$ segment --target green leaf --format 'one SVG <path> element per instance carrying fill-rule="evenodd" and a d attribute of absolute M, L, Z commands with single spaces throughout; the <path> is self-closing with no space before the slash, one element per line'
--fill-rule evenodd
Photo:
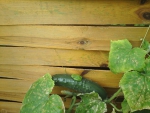
<path fill-rule="evenodd" d="M 145 62 L 146 66 L 145 65 L 144 71 L 145 73 L 150 74 L 150 57 L 148 57 Z"/>
<path fill-rule="evenodd" d="M 133 71 L 125 73 L 121 80 L 120 81 L 120 87 L 122 88 L 124 95 L 125 99 L 126 99 L 129 106 L 132 112 L 135 111 L 145 109 L 150 109 L 150 73 L 140 73 L 136 71 Z M 150 65 L 147 65 L 147 70 L 149 70 L 150 69 Z M 150 71 L 146 71 L 148 72 Z"/>
<path fill-rule="evenodd" d="M 49 96 L 49 95 L 51 92 L 54 86 L 54 81 L 52 80 L 50 75 L 48 74 L 45 75 L 37 80 L 37 81 L 33 83 L 31 87 L 26 94 L 22 104 L 22 109 L 21 107 L 20 113 L 64 113 L 64 107 L 63 103 L 61 99 L 58 95 L 53 95 Z"/>
<path fill-rule="evenodd" d="M 150 46 L 149 42 L 143 39 L 142 48 L 148 52 L 150 51 Z"/>
<path fill-rule="evenodd" d="M 80 103 L 79 102 L 79 106 L 76 108 L 76 112 L 74 113 L 105 113 L 107 110 L 105 102 L 102 102 L 102 100 L 98 94 L 94 92 L 90 92 L 92 93 L 87 93 L 83 95 L 80 95 L 81 99 L 82 99 Z"/>
<path fill-rule="evenodd" d="M 81 81 L 82 80 L 82 76 L 81 76 L 77 74 L 72 74 L 71 76 L 74 80 L 79 81 Z"/>
<path fill-rule="evenodd" d="M 125 98 L 124 100 L 121 104 L 123 113 L 129 113 L 130 109 L 130 108 Z"/>
<path fill-rule="evenodd" d="M 134 70 L 141 71 L 142 69 L 145 65 L 144 62 L 145 64 L 145 59 L 146 51 L 140 48 L 133 48 L 132 50 L 132 45 L 130 43 L 127 39 L 123 40 L 113 41 L 112 40 L 111 45 L 109 56 L 109 67 L 112 72 L 117 73 L 131 71 L 129 70 Z"/>

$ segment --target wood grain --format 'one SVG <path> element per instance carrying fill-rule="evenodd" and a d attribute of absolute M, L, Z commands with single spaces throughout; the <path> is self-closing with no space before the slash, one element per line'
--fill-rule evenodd
<path fill-rule="evenodd" d="M 64 73 L 71 74 L 80 74 L 85 70 L 83 69 L 74 69 L 70 68 L 64 69 L 66 68 L 60 68 L 44 66 L 17 66 L 11 65 L 13 66 L 7 65 L 1 65 L 0 68 L 0 73 L 1 77 L 6 78 L 11 78 L 9 79 L 0 79 L 1 81 L 1 91 L 5 91 L 5 90 L 9 91 L 10 90 L 4 87 L 2 86 L 8 86 L 9 89 L 9 87 L 10 84 L 14 84 L 16 86 L 11 88 L 21 88 L 21 87 L 23 88 L 18 91 L 24 93 L 25 93 L 32 83 L 38 79 L 38 78 L 43 76 L 46 73 L 50 73 L 51 75 L 58 74 L 66 74 Z M 120 79 L 122 76 L 122 74 L 114 74 L 108 70 L 89 70 L 89 72 L 83 76 L 86 78 L 96 82 L 102 86 L 105 87 L 118 88 L 118 83 Z M 18 89 L 13 89 L 13 91 L 17 90 Z M 24 86 L 27 89 L 23 89 Z M 12 78 L 14 79 L 11 79 Z"/>
<path fill-rule="evenodd" d="M 0 101 L 0 113 L 19 113 L 20 111 L 20 110 L 22 103 L 12 102 L 10 102 Z"/>
<path fill-rule="evenodd" d="M 112 40 L 116 40 L 127 39 L 132 43 L 134 47 L 139 46 L 141 42 L 140 39 L 144 37 L 145 33 L 146 33 L 147 27 L 112 27 L 92 26 L 52 26 L 36 25 L 34 26 L 30 25 L 28 26 L 0 26 L 0 45 L 11 46 L 19 46 L 34 47 L 55 48 L 59 49 L 63 49 L 92 50 L 98 50 L 109 51 L 110 49 L 110 41 Z M 150 32 L 148 32 L 146 39 L 146 40 L 150 41 Z"/>
<path fill-rule="evenodd" d="M 144 5 L 140 5 L 140 1 L 136 0 L 128 0 L 124 1 L 120 0 L 92 0 L 94 1 L 86 0 L 79 0 L 81 1 L 75 0 L 50 0 L 46 1 L 36 0 L 31 1 L 29 0 L 1 0 L 0 3 L 0 25 L 29 24 L 82 24 L 90 25 L 101 24 L 114 24 L 118 23 L 125 24 L 148 23 L 150 23 L 150 20 L 148 20 L 144 19 L 142 15 L 146 12 L 150 12 L 150 1 L 146 2 Z"/>
<path fill-rule="evenodd" d="M 33 82 L 33 81 L 22 80 L 6 79 L 0 79 L 0 91 L 4 92 L 8 92 L 12 93 L 10 92 L 14 93 L 25 94 L 30 87 Z M 99 84 L 104 87 L 114 88 L 118 88 L 120 78 L 118 77 L 117 76 L 115 80 L 115 78 L 113 79 L 105 78 L 99 79 L 102 77 L 98 77 L 94 79 L 91 80 L 97 82 Z M 59 93 L 60 95 L 60 92 L 63 88 L 60 89 L 58 86 L 58 90 L 57 87 L 55 88 L 53 93 Z"/>
<path fill-rule="evenodd" d="M 108 63 L 108 52 L 98 51 L 93 51 L 75 50 L 68 50 L 54 49 L 38 48 L 20 47 L 0 47 L 0 64 L 4 64 L 23 65 L 44 65 L 63 66 L 83 66 L 98 67 L 102 67 L 107 65 Z"/>
<path fill-rule="evenodd" d="M 44 66 L 30 66 L 14 65 L 0 65 L 0 77 L 5 78 L 23 80 L 28 80 L 33 82 L 34 81 L 38 79 L 38 78 L 43 76 L 44 74 L 49 73 L 52 75 L 57 74 L 78 74 L 80 75 L 83 71 L 88 70 L 89 72 L 82 76 L 95 81 L 100 82 L 101 80 L 102 79 L 107 80 L 103 82 L 106 82 L 109 78 L 113 83 L 113 79 L 115 84 L 112 86 L 117 87 L 118 87 L 117 83 L 116 84 L 115 82 L 118 82 L 118 81 L 122 76 L 122 74 L 113 74 L 111 71 L 107 70 L 101 70 L 87 69 L 67 68 Z M 97 76 L 98 78 L 100 80 L 97 80 Z M 110 82 L 108 83 L 110 84 L 112 83 Z M 105 85 L 104 85 L 105 87 L 107 86 Z M 109 88 L 109 85 L 108 86 Z"/>
<path fill-rule="evenodd" d="M 85 69 L 67 68 L 54 67 L 44 66 L 26 66 L 8 65 L 0 65 L 0 78 L 1 76 L 0 83 L 0 99 L 14 101 L 22 102 L 23 99 L 25 95 L 32 83 L 36 81 L 39 77 L 41 77 L 46 73 L 50 73 L 51 75 L 64 73 L 71 74 L 81 74 L 84 70 Z M 107 70 L 89 70 L 89 72 L 88 73 L 84 75 L 84 77 L 98 83 L 99 84 L 104 87 L 106 88 L 104 89 L 108 92 L 108 96 L 111 96 L 118 88 L 119 80 L 121 79 L 122 75 L 123 74 L 114 74 Z M 52 92 L 52 94 L 56 94 L 63 95 L 59 92 L 62 90 L 70 90 L 68 89 L 63 87 L 55 86 Z"/>
<path fill-rule="evenodd" d="M 0 101 L 0 113 L 20 113 L 20 108 L 21 110 L 22 103 L 12 102 L 10 102 Z M 64 103 L 65 107 L 68 108 L 69 108 L 71 102 L 71 98 L 67 98 L 65 102 Z M 79 102 L 79 99 L 77 99 L 77 102 Z M 63 98 L 62 97 L 62 99 L 63 99 Z M 8 105 L 9 105 L 9 106 L 8 107 Z"/>
<path fill-rule="evenodd" d="M 0 99 L 5 100 L 18 102 L 22 102 L 26 93 L 25 91 L 25 93 L 17 92 L 13 91 L 15 92 L 7 91 L 9 92 L 5 91 L 0 91 Z M 63 95 L 60 93 L 62 90 L 73 91 L 66 88 L 60 87 L 55 86 L 57 87 L 54 87 L 54 88 L 51 94 L 57 94 L 63 97 L 66 95 Z M 105 88 L 106 92 L 107 90 L 108 96 L 108 97 L 112 96 L 118 89 L 119 88 Z"/>

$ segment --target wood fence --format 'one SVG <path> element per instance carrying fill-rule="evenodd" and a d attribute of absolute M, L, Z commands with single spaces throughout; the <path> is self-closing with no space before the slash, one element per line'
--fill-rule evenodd
<path fill-rule="evenodd" d="M 79 74 L 88 69 L 88 73 L 83 76 L 96 82 L 105 88 L 110 97 L 118 88 L 118 83 L 123 74 L 113 74 L 108 67 L 108 58 L 111 40 L 128 39 L 133 44 L 133 48 L 139 46 L 141 42 L 140 39 L 144 37 L 147 27 L 150 23 L 150 1 L 143 3 L 139 0 L 60 0 L 1 0 L 0 3 L 0 112 L 3 113 L 20 113 L 19 112 L 23 98 L 32 83 L 45 74 L 49 72 L 52 76 L 57 73 L 64 74 L 64 73 L 73 74 Z M 60 90 L 66 89 L 62 87 L 55 87 L 52 93 L 60 94 Z M 135 27 L 134 24 L 144 24 L 144 27 Z M 150 41 L 150 32 L 148 32 L 146 40 Z M 68 108 L 70 100 L 69 100 L 65 104 Z"/>

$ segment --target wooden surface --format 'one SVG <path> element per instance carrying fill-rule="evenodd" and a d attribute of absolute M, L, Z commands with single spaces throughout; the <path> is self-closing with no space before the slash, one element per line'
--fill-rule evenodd
<path fill-rule="evenodd" d="M 141 42 L 140 39 L 144 37 L 145 33 L 146 33 L 147 27 L 123 27 L 95 26 L 51 26 L 53 25 L 47 26 L 37 25 L 31 26 L 33 25 L 30 25 L 26 26 L 0 26 L 0 45 L 18 46 L 33 47 L 55 48 L 63 49 L 90 50 L 102 50 L 109 51 L 110 49 L 110 40 L 126 39 L 126 38 L 132 43 L 134 47 L 139 46 Z M 150 41 L 150 32 L 149 32 L 146 39 Z"/>
<path fill-rule="evenodd" d="M 22 102 L 24 96 L 27 91 L 33 82 L 37 80 L 38 78 L 42 76 L 46 73 L 50 73 L 51 75 L 58 74 L 66 74 L 64 73 L 71 74 L 81 74 L 85 69 L 66 68 L 55 67 L 43 66 L 24 66 L 6 65 L 0 65 L 0 74 L 2 78 L 1 80 L 0 78 L 0 95 L 1 99 L 7 100 L 16 101 Z M 107 91 L 109 96 L 111 95 L 117 90 L 119 81 L 122 76 L 122 74 L 117 74 L 117 75 L 112 73 L 108 70 L 95 70 L 89 69 L 89 72 L 83 76 L 86 78 L 96 82 L 97 83 L 106 88 Z M 65 88 L 56 86 L 53 91 L 52 93 L 58 94 L 62 94 L 59 92 L 63 89 L 67 89 Z"/>
<path fill-rule="evenodd" d="M 75 50 L 66 50 L 52 49 L 38 48 L 20 47 L 0 47 L 0 64 L 5 64 L 24 65 L 43 65 L 62 66 L 82 66 L 101 67 L 106 66 L 108 63 L 108 52 L 100 51 L 93 51 Z"/>
<path fill-rule="evenodd" d="M 140 4 L 140 0 L 91 0 L 93 1 L 87 0 L 56 0 L 43 0 L 45 1 L 37 0 L 31 0 L 33 1 L 27 0 L 1 0 L 0 3 L 0 25 L 8 25 L 29 24 L 69 24 L 74 25 L 72 24 L 80 25 L 87 24 L 85 25 L 112 24 L 118 24 L 116 23 L 127 24 L 146 23 L 150 23 L 150 20 L 146 20 L 142 15 L 146 12 L 150 12 L 150 2 L 149 0 L 143 5 Z"/>
<path fill-rule="evenodd" d="M 5 100 L 9 100 L 9 102 L 7 101 L 0 101 L 0 110 L 6 111 L 9 113 L 18 113 L 19 110 L 21 106 L 21 103 L 25 95 L 32 83 L 42 76 L 46 73 L 50 73 L 52 75 L 57 74 L 55 73 L 61 74 L 65 73 L 70 74 L 80 74 L 86 69 L 67 68 L 54 67 L 44 66 L 29 66 L 11 65 L 0 65 L 0 73 L 1 77 L 0 82 L 0 99 Z M 117 91 L 120 78 L 122 77 L 122 74 L 117 74 L 117 75 L 112 73 L 108 70 L 95 70 L 89 69 L 87 74 L 84 75 L 84 77 L 96 82 L 97 83 L 104 87 L 107 92 L 109 97 L 115 92 Z M 63 95 L 59 92 L 62 90 L 69 90 L 69 89 L 57 86 L 55 86 L 53 90 L 52 94 L 56 94 Z M 65 104 L 66 107 L 69 107 L 70 103 L 70 98 Z M 13 104 L 13 106 L 7 106 L 10 105 Z"/>
<path fill-rule="evenodd" d="M 140 0 L 65 0 L 19 0 L 1 0 L 0 3 L 0 113 L 19 113 L 22 101 L 31 84 L 46 73 L 50 73 L 51 75 L 58 74 L 80 74 L 85 71 L 89 71 L 83 76 L 97 83 L 106 89 L 109 97 L 119 88 L 119 82 L 123 74 L 118 74 L 116 75 L 109 71 L 108 64 L 108 59 L 111 39 L 112 40 L 128 39 L 133 44 L 133 48 L 139 46 L 141 42 L 140 39 L 144 37 L 147 27 L 134 27 L 134 24 L 150 24 L 150 20 L 143 18 L 144 13 L 146 12 L 150 13 L 150 1 L 148 1 L 144 4 L 140 5 Z M 61 95 L 60 91 L 67 88 L 55 86 L 52 93 Z M 114 24 L 127 24 L 127 26 L 111 26 Z M 148 32 L 146 39 L 150 42 L 150 32 Z M 69 107 L 70 99 L 65 103 L 66 107 Z M 110 113 L 112 109 L 109 106 L 108 111 Z"/>

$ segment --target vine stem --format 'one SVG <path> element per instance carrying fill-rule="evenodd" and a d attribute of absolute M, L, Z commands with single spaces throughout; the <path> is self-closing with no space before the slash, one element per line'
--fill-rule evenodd
<path fill-rule="evenodd" d="M 122 112 L 122 109 L 119 109 L 112 103 L 109 104 L 117 111 L 120 112 Z"/>
<path fill-rule="evenodd" d="M 146 32 L 141 44 L 140 46 L 141 48 L 147 35 L 150 28 L 150 24 Z"/>
<path fill-rule="evenodd" d="M 73 96 L 72 99 L 72 101 L 70 106 L 66 113 L 71 113 L 71 111 L 75 104 L 76 100 L 76 96 Z"/>
<path fill-rule="evenodd" d="M 113 99 L 117 97 L 122 90 L 121 87 L 117 92 L 112 95 L 106 102 L 106 103 L 110 103 Z"/>

